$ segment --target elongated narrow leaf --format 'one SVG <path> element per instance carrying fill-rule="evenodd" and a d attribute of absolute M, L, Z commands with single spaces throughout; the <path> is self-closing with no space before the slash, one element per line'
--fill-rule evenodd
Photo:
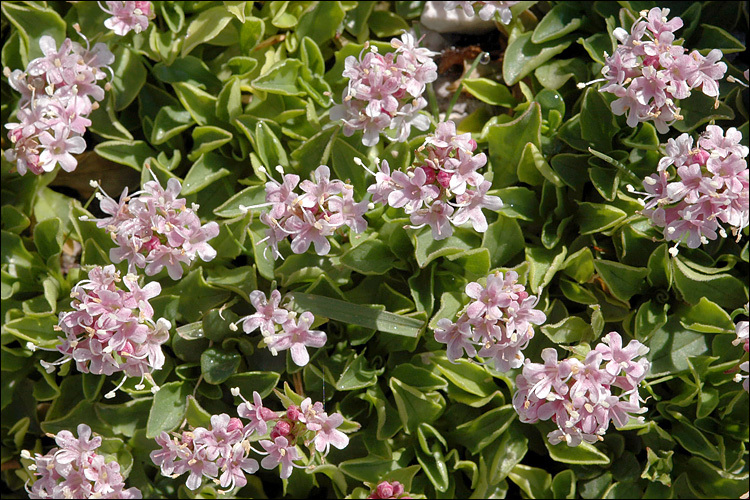
<path fill-rule="evenodd" d="M 377 330 L 383 332 L 415 338 L 419 335 L 421 329 L 426 325 L 421 321 L 380 310 L 373 307 L 355 304 L 341 300 L 315 295 L 296 292 L 292 294 L 295 301 L 301 308 L 309 311 L 316 315 L 323 316 L 334 320 Z"/>

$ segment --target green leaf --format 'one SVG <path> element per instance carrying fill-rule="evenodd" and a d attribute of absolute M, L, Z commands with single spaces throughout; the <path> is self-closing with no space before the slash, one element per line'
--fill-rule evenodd
<path fill-rule="evenodd" d="M 489 159 L 494 174 L 493 183 L 493 188 L 504 187 L 516 183 L 518 179 L 516 172 L 526 144 L 530 142 L 539 148 L 541 144 L 541 107 L 534 101 L 521 116 L 510 122 L 490 126 L 486 135 L 489 146 Z"/>
<path fill-rule="evenodd" d="M 634 330 L 635 338 L 643 342 L 650 338 L 652 334 L 658 330 L 666 324 L 668 319 L 667 316 L 668 304 L 660 304 L 648 300 L 640 306 L 636 314 Z"/>
<path fill-rule="evenodd" d="M 626 212 L 612 205 L 586 202 L 579 202 L 579 206 L 578 213 L 576 217 L 580 228 L 580 234 L 585 235 L 603 231 L 615 226 L 627 217 Z"/>
<path fill-rule="evenodd" d="M 577 29 L 582 23 L 582 14 L 579 9 L 572 5 L 566 4 L 557 4 L 548 12 L 544 16 L 534 30 L 531 39 L 532 43 L 544 43 L 561 37 Z"/>
<path fill-rule="evenodd" d="M 649 269 L 648 280 L 652 286 L 668 289 L 671 287 L 673 274 L 671 262 L 668 252 L 667 244 L 664 243 L 655 249 L 648 260 L 647 268 Z"/>
<path fill-rule="evenodd" d="M 597 167 L 590 167 L 588 170 L 589 176 L 594 186 L 604 199 L 611 202 L 615 200 L 620 179 L 617 171 L 612 169 L 608 169 Z"/>
<path fill-rule="evenodd" d="M 603 65 L 605 63 L 604 58 L 604 53 L 613 54 L 613 41 L 609 33 L 596 33 L 584 39 L 581 37 L 577 39 L 577 43 L 583 46 L 593 60 Z"/>
<path fill-rule="evenodd" d="M 245 398 L 252 399 L 252 391 L 257 391 L 263 398 L 269 395 L 278 384 L 280 378 L 280 374 L 276 372 L 270 372 L 252 371 L 235 374 L 229 377 L 225 382 L 225 386 L 231 388 L 238 387 Z"/>
<path fill-rule="evenodd" d="M 51 218 L 39 222 L 34 228 L 33 236 L 35 246 L 41 257 L 45 262 L 51 257 L 57 255 L 61 252 L 61 246 L 62 234 L 60 234 L 61 222 L 60 218 Z"/>
<path fill-rule="evenodd" d="M 406 384 L 395 378 L 390 378 L 389 385 L 393 393 L 399 415 L 406 433 L 410 434 L 416 431 L 417 427 L 420 423 L 432 423 L 442 414 L 445 408 L 445 399 L 437 392 L 431 392 L 425 393 L 411 386 Z"/>
<path fill-rule="evenodd" d="M 194 149 L 188 155 L 189 161 L 194 161 L 202 155 L 220 147 L 232 140 L 233 136 L 231 132 L 215 126 L 205 125 L 207 126 L 199 126 L 193 129 L 192 136 Z"/>
<path fill-rule="evenodd" d="M 594 273 L 593 256 L 591 250 L 587 247 L 585 247 L 568 256 L 565 261 L 562 269 L 564 273 L 574 279 L 579 283 L 584 283 L 589 281 Z"/>
<path fill-rule="evenodd" d="M 659 144 L 659 140 L 657 132 L 655 128 L 651 123 L 643 122 L 638 128 L 634 129 L 632 134 L 628 137 L 621 138 L 620 140 L 626 147 L 651 150 L 658 150 Z"/>
<path fill-rule="evenodd" d="M 264 91 L 273 94 L 279 94 L 289 96 L 298 96 L 305 95 L 305 92 L 297 87 L 297 81 L 302 62 L 296 59 L 286 59 L 275 64 L 266 72 L 251 82 L 251 84 L 255 89 Z"/>
<path fill-rule="evenodd" d="M 610 151 L 612 148 L 612 139 L 619 129 L 616 119 L 610 108 L 610 106 L 601 93 L 592 87 L 589 87 L 584 94 L 580 116 L 581 135 L 582 139 L 589 142 L 590 147 L 600 151 Z"/>
<path fill-rule="evenodd" d="M 191 114 L 180 106 L 165 106 L 159 110 L 154 121 L 151 136 L 151 143 L 155 145 L 162 144 L 185 130 L 195 124 Z"/>
<path fill-rule="evenodd" d="M 185 416 L 187 397 L 190 394 L 191 388 L 189 384 L 185 382 L 171 382 L 161 386 L 160 390 L 154 395 L 152 406 L 150 410 L 146 430 L 146 437 L 152 439 L 158 435 L 163 431 L 170 431 L 179 426 Z"/>
<path fill-rule="evenodd" d="M 194 87 L 204 90 L 213 91 L 220 89 L 221 82 L 201 59 L 193 56 L 189 56 L 176 59 L 170 66 L 163 63 L 157 63 L 153 68 L 152 72 L 155 78 L 165 83 L 173 84 L 180 82 L 188 83 Z"/>
<path fill-rule="evenodd" d="M 687 370 L 689 366 L 688 357 L 708 354 L 708 347 L 705 334 L 687 331 L 679 324 L 679 319 L 676 315 L 672 315 L 665 325 L 655 331 L 651 336 L 649 343 L 650 350 L 645 356 L 651 363 L 650 377 L 656 377 L 666 374 Z"/>
<path fill-rule="evenodd" d="M 576 58 L 570 59 L 554 60 L 540 66 L 535 70 L 534 74 L 542 86 L 551 90 L 559 90 L 572 76 L 576 82 L 586 78 L 588 74 L 586 65 L 583 60 Z"/>
<path fill-rule="evenodd" d="M 517 464 L 508 475 L 509 479 L 519 486 L 520 489 L 530 498 L 551 498 L 551 491 L 552 477 L 548 472 L 542 469 L 532 467 L 521 464 Z"/>
<path fill-rule="evenodd" d="M 647 463 L 640 477 L 653 482 L 657 481 L 668 487 L 672 485 L 671 475 L 673 467 L 672 457 L 675 451 L 671 450 L 658 450 L 655 452 L 650 448 L 647 447 Z"/>
<path fill-rule="evenodd" d="M 399 16 L 389 11 L 383 10 L 374 11 L 369 15 L 368 23 L 370 30 L 379 38 L 383 38 L 395 36 L 401 34 L 403 30 L 409 30 L 409 25 Z"/>
<path fill-rule="evenodd" d="M 489 250 L 491 268 L 503 266 L 519 253 L 524 247 L 524 235 L 519 225 L 515 220 L 498 214 L 498 220 L 488 225 L 487 231 L 483 234 L 481 246 Z"/>
<path fill-rule="evenodd" d="M 146 68 L 142 62 L 140 55 L 123 45 L 119 45 L 114 51 L 115 61 L 112 65 L 112 70 L 115 77 L 110 81 L 114 90 L 115 102 L 115 111 L 121 111 L 130 105 L 138 95 L 146 81 L 147 76 L 147 72 Z"/>
<path fill-rule="evenodd" d="M 681 325 L 691 330 L 704 333 L 735 333 L 735 327 L 729 314 L 722 308 L 705 297 L 701 297 L 698 303 L 689 308 L 686 313 L 681 316 L 680 323 Z"/>
<path fill-rule="evenodd" d="M 195 122 L 199 125 L 204 125 L 215 121 L 215 111 L 217 98 L 213 95 L 189 83 L 183 82 L 177 82 L 173 84 L 174 90 L 183 106 L 190 114 Z"/>
<path fill-rule="evenodd" d="M 485 413 L 473 420 L 457 426 L 451 434 L 455 440 L 467 448 L 470 453 L 474 454 L 478 453 L 497 439 L 511 424 L 517 415 L 512 405 L 508 404 L 491 410 Z"/>
<path fill-rule="evenodd" d="M 223 6 L 217 6 L 201 12 L 188 26 L 180 57 L 184 57 L 200 44 L 206 43 L 214 39 L 229 23 L 234 16 Z"/>
<path fill-rule="evenodd" d="M 303 63 L 303 66 L 309 68 L 312 73 L 316 75 L 323 75 L 325 71 L 325 61 L 319 46 L 320 40 L 319 38 L 313 39 L 308 36 L 302 37 L 298 28 L 297 36 L 303 39 L 300 44 L 301 59 Z M 314 42 L 318 39 L 318 43 Z"/>
<path fill-rule="evenodd" d="M 337 29 L 344 19 L 345 13 L 340 1 L 326 1 L 324 2 L 317 2 L 314 7 L 301 16 L 296 28 L 296 33 L 298 40 L 302 40 L 306 36 L 315 41 L 317 44 L 322 45 L 335 36 Z"/>
<path fill-rule="evenodd" d="M 382 332 L 416 338 L 424 326 L 423 321 L 391 313 L 372 307 L 356 304 L 336 299 L 303 293 L 295 292 L 292 295 L 294 300 L 302 309 L 310 311 L 317 316 L 321 316 L 348 324 L 358 325 L 367 328 L 375 329 Z"/>
<path fill-rule="evenodd" d="M 508 86 L 514 85 L 542 64 L 563 51 L 571 44 L 574 38 L 570 36 L 542 43 L 534 43 L 532 40 L 533 32 L 526 32 L 513 37 L 505 51 L 503 62 L 503 79 Z"/>
<path fill-rule="evenodd" d="M 352 360 L 348 362 L 337 382 L 335 388 L 340 391 L 347 391 L 365 388 L 377 384 L 378 376 L 383 373 L 384 368 L 376 369 L 368 368 L 368 362 L 366 357 L 363 353 L 355 356 Z"/>
<path fill-rule="evenodd" d="M 230 198 L 214 210 L 214 214 L 220 217 L 229 218 L 239 217 L 245 213 L 239 209 L 240 205 L 245 206 L 253 206 L 265 203 L 265 185 L 260 185 L 250 186 L 242 190 Z"/>
<path fill-rule="evenodd" d="M 740 307 L 747 301 L 747 287 L 738 279 L 728 274 L 705 275 L 692 270 L 683 262 L 680 256 L 671 260 L 674 264 L 674 274 L 675 284 L 687 302 L 691 304 L 698 304 L 703 297 L 713 302 L 721 305 L 730 311 Z"/>
<path fill-rule="evenodd" d="M 98 418 L 103 422 L 107 423 L 115 434 L 129 437 L 133 437 L 137 431 L 146 428 L 149 411 L 152 405 L 152 397 L 134 399 L 121 404 L 95 404 L 94 409 Z"/>
<path fill-rule="evenodd" d="M 58 323 L 58 319 L 56 315 L 51 313 L 45 314 L 28 314 L 22 317 L 9 321 L 3 325 L 3 333 L 7 332 L 23 342 L 21 343 L 31 342 L 40 347 L 51 347 L 57 345 L 59 333 L 55 332 L 54 328 Z"/>
<path fill-rule="evenodd" d="M 101 157 L 120 164 L 126 165 L 140 172 L 146 160 L 150 157 L 156 156 L 156 154 L 149 146 L 146 142 L 137 140 L 135 141 L 107 141 L 97 144 L 94 149 L 97 154 Z"/>
<path fill-rule="evenodd" d="M 726 31 L 719 27 L 706 24 L 700 24 L 701 30 L 699 39 L 695 46 L 704 57 L 713 49 L 720 49 L 724 55 L 746 50 L 744 44 Z"/>
<path fill-rule="evenodd" d="M 628 266 L 614 261 L 594 260 L 594 266 L 597 272 L 605 282 L 609 288 L 612 295 L 617 298 L 623 301 L 627 301 L 634 295 L 640 292 L 644 289 L 645 279 L 648 273 L 647 268 Z"/>
<path fill-rule="evenodd" d="M 560 499 L 572 499 L 576 498 L 576 476 L 572 469 L 567 469 L 556 474 L 552 481 L 551 487 L 553 495 L 553 498 Z"/>
<path fill-rule="evenodd" d="M 463 89 L 481 101 L 492 105 L 510 108 L 516 106 L 516 101 L 511 94 L 507 87 L 495 81 L 485 78 L 466 78 L 462 81 Z"/>
<path fill-rule="evenodd" d="M 507 217 L 513 218 L 517 218 L 528 221 L 532 221 L 538 217 L 538 213 L 539 201 L 534 192 L 528 188 L 512 186 L 500 189 L 494 192 L 502 199 L 503 203 L 499 213 Z"/>
<path fill-rule="evenodd" d="M 260 121 L 256 124 L 255 131 L 255 145 L 259 156 L 265 167 L 270 170 L 279 165 L 283 167 L 288 167 L 289 163 L 288 158 L 280 141 L 265 121 Z"/>
<path fill-rule="evenodd" d="M 577 446 L 571 447 L 566 444 L 562 443 L 555 445 L 550 444 L 548 440 L 544 439 L 545 445 L 552 459 L 562 463 L 584 465 L 610 465 L 610 458 L 591 444 L 586 442 L 582 442 Z"/>
<path fill-rule="evenodd" d="M 541 327 L 542 332 L 553 342 L 557 344 L 567 344 L 576 343 L 584 339 L 588 339 L 593 338 L 593 331 L 590 325 L 585 321 L 579 317 L 575 316 L 571 316 L 551 325 L 546 325 Z"/>
<path fill-rule="evenodd" d="M 550 283 L 555 274 L 560 270 L 567 254 L 567 248 L 563 247 L 559 250 L 540 247 L 526 247 L 526 260 L 529 264 L 529 286 L 534 293 L 540 293 L 545 286 Z"/>
<path fill-rule="evenodd" d="M 680 132 L 690 132 L 702 125 L 706 123 L 718 120 L 732 120 L 735 116 L 734 110 L 722 102 L 695 90 L 689 97 L 680 101 L 681 114 L 685 118 L 674 123 L 674 128 Z M 714 107 L 718 101 L 718 108 Z"/>
<path fill-rule="evenodd" d="M 454 363 L 449 361 L 446 357 L 434 355 L 431 360 L 435 363 L 436 367 L 449 381 L 457 386 L 462 390 L 480 397 L 484 397 L 492 395 L 497 389 L 492 376 L 488 373 L 486 369 L 476 364 L 464 359 L 459 359 Z"/>
<path fill-rule="evenodd" d="M 182 195 L 189 195 L 200 191 L 207 186 L 216 181 L 230 174 L 230 171 L 225 168 L 226 163 L 226 159 L 218 155 L 210 153 L 206 153 L 201 155 L 188 172 L 185 177 L 181 192 Z"/>
<path fill-rule="evenodd" d="M 407 383 L 419 390 L 427 392 L 440 389 L 446 389 L 448 386 L 448 382 L 440 376 L 425 368 L 420 367 L 410 363 L 402 363 L 394 368 L 391 372 L 392 376 L 405 383 Z"/>
<path fill-rule="evenodd" d="M 388 246 L 377 238 L 371 238 L 356 246 L 346 251 L 341 257 L 341 263 L 346 266 L 364 275 L 377 275 L 384 274 L 394 267 L 397 261 L 396 257 L 390 250 Z"/>
<path fill-rule="evenodd" d="M 677 442 L 691 454 L 700 456 L 717 463 L 719 459 L 719 453 L 716 446 L 699 430 L 684 419 L 684 421 L 674 422 L 672 426 L 671 435 Z"/>
<path fill-rule="evenodd" d="M 474 232 L 463 228 L 456 228 L 453 236 L 440 240 L 433 239 L 431 228 L 424 228 L 412 234 L 412 238 L 415 248 L 415 257 L 420 268 L 426 267 L 430 262 L 439 257 L 455 254 L 472 249 L 479 245 Z"/>
<path fill-rule="evenodd" d="M 47 35 L 55 39 L 58 49 L 65 38 L 66 25 L 62 18 L 51 8 L 40 8 L 32 4 L 28 6 L 13 2 L 6 2 L 2 4 L 2 12 L 7 18 L 18 30 L 22 47 L 21 58 L 25 67 L 31 60 L 44 56 L 39 44 L 40 37 Z"/>
<path fill-rule="evenodd" d="M 319 132 L 305 142 L 291 153 L 291 157 L 299 164 L 300 171 L 307 172 L 311 172 L 320 165 L 327 163 L 331 153 L 336 135 L 337 128 L 329 128 Z M 339 166 L 337 161 L 333 160 L 332 166 L 337 176 L 339 176 L 338 170 Z M 358 157 L 361 154 L 357 152 Z"/>

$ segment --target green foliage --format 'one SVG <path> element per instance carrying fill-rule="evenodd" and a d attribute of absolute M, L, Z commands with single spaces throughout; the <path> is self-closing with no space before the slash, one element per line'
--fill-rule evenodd
<path fill-rule="evenodd" d="M 149 457 L 156 434 L 190 425 L 207 425 L 211 415 L 237 411 L 232 389 L 288 402 L 310 397 L 343 414 L 351 443 L 281 481 L 275 471 L 261 471 L 229 496 L 241 498 L 310 497 L 366 498 L 370 493 L 364 482 L 400 481 L 414 498 L 736 498 L 748 490 L 748 396 L 733 379 L 744 351 L 731 343 L 748 299 L 748 231 L 671 255 L 670 246 L 639 211 L 639 182 L 655 171 L 667 140 L 687 131 L 696 137 L 710 122 L 748 134 L 747 90 L 722 80 L 718 101 L 699 92 L 679 103 L 684 117 L 665 135 L 646 122 L 632 129 L 611 112 L 611 95 L 575 85 L 599 78 L 606 53 L 613 54 L 615 27 L 629 28 L 640 10 L 654 7 L 654 2 L 518 2 L 511 22 L 481 38 L 492 46 L 492 62 L 462 79 L 463 96 L 477 110 L 456 125 L 471 134 L 489 159 L 485 172 L 503 208 L 488 215 L 488 230 L 481 235 L 466 224 L 448 238 L 435 241 L 429 228 L 411 229 L 399 210 L 370 209 L 366 233 L 335 235 L 329 256 L 309 252 L 274 262 L 264 243 L 266 226 L 258 220 L 265 199 L 265 183 L 278 176 L 276 165 L 305 179 L 322 163 L 353 187 L 358 202 L 374 179 L 352 159 L 371 165 L 375 157 L 388 159 L 393 169 L 410 163 L 423 138 L 415 131 L 408 142 L 363 147 L 359 133 L 347 138 L 329 116 L 331 105 L 341 102 L 346 57 L 357 57 L 369 40 L 381 53 L 394 50 L 389 41 L 418 21 L 425 2 L 163 2 L 154 2 L 156 17 L 146 31 L 117 38 L 102 25 L 106 15 L 92 2 L 2 2 L 3 66 L 20 70 L 40 54 L 39 38 L 76 39 L 75 22 L 92 42 L 106 42 L 116 55 L 110 89 L 92 119 L 77 172 L 20 176 L 2 159 L 2 332 L 1 438 L 4 492 L 18 496 L 28 475 L 20 450 L 47 452 L 53 444 L 45 435 L 86 423 L 104 438 L 103 453 L 119 462 L 128 484 L 155 498 L 216 498 L 214 484 L 190 494 L 179 480 L 160 477 Z M 198 204 L 201 220 L 219 222 L 215 260 L 195 262 L 176 283 L 163 273 L 150 277 L 163 288 L 151 305 L 173 324 L 164 369 L 153 375 L 161 390 L 153 394 L 130 379 L 114 399 L 104 398 L 120 378 L 77 373 L 73 362 L 48 375 L 39 362 L 55 360 L 56 354 L 27 347 L 55 348 L 59 313 L 70 310 L 70 291 L 92 265 L 108 264 L 112 240 L 104 230 L 79 218 L 98 212 L 87 181 L 98 179 L 115 199 L 126 185 L 133 193 L 154 174 L 161 182 L 178 177 L 188 202 Z M 648 345 L 651 369 L 641 389 L 647 411 L 620 430 L 611 425 L 603 441 L 572 448 L 546 440 L 554 423 L 520 423 L 512 404 L 519 368 L 503 375 L 476 359 L 451 362 L 432 332 L 441 318 L 455 319 L 467 304 L 466 285 L 496 271 L 514 270 L 547 316 L 524 354 L 535 363 L 544 347 L 581 357 L 609 330 Z M 292 310 L 311 311 L 329 340 L 303 369 L 271 353 L 259 339 L 230 326 L 253 311 L 249 293 L 275 287 L 290 293 Z M 741 79 L 747 6 L 738 2 L 687 3 L 668 6 L 685 21 L 678 35 L 689 50 L 723 49 L 729 75 Z M 18 96 L 2 78 L 2 124 L 14 122 Z"/>

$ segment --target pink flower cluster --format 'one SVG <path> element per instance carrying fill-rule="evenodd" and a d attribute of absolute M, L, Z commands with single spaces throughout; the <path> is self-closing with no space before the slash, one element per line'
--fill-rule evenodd
<path fill-rule="evenodd" d="M 170 177 L 166 191 L 157 180 L 146 182 L 141 191 L 129 195 L 126 186 L 117 202 L 103 191 L 97 193 L 101 210 L 110 217 L 96 219 L 97 227 L 105 228 L 111 235 L 118 247 L 110 250 L 110 258 L 115 264 L 127 259 L 130 273 L 135 272 L 136 268 L 145 268 L 145 274 L 151 277 L 166 267 L 170 277 L 176 281 L 183 276 L 182 263 L 190 265 L 197 256 L 207 263 L 217 255 L 215 250 L 207 241 L 219 235 L 219 226 L 214 220 L 202 226 L 196 213 L 199 207 L 195 202 L 189 209 L 184 198 L 177 198 L 182 188 L 179 180 Z M 100 187 L 98 183 L 92 182 L 95 187 Z M 84 216 L 81 220 L 90 220 Z"/>
<path fill-rule="evenodd" d="M 678 17 L 668 20 L 669 9 L 656 7 L 648 11 L 643 10 L 629 32 L 617 27 L 613 33 L 619 43 L 613 55 L 609 56 L 605 53 L 606 60 L 602 72 L 607 82 L 599 91 L 613 93 L 617 98 L 611 105 L 614 114 L 619 115 L 627 114 L 627 124 L 634 128 L 639 122 L 652 121 L 660 133 L 667 133 L 672 121 L 682 119 L 676 100 L 687 98 L 693 89 L 699 88 L 707 96 L 718 97 L 718 81 L 722 79 L 727 69 L 726 63 L 720 62 L 723 55 L 720 49 L 711 50 L 706 57 L 695 50 L 689 53 L 682 45 L 675 43 L 675 31 L 683 26 L 683 21 Z"/>
<path fill-rule="evenodd" d="M 470 357 L 477 355 L 493 360 L 496 370 L 504 372 L 520 367 L 524 361 L 523 351 L 534 334 L 532 324 L 541 325 L 546 319 L 545 313 L 533 308 L 538 302 L 537 297 L 531 296 L 525 291 L 525 287 L 517 282 L 518 276 L 516 272 L 510 270 L 504 275 L 499 271 L 487 277 L 485 287 L 476 282 L 469 283 L 465 290 L 467 295 L 474 300 L 468 305 L 455 323 L 446 318 L 440 319 L 435 330 L 435 339 L 439 342 L 447 344 L 447 353 L 449 360 L 453 362 L 462 356 L 464 351 Z"/>
<path fill-rule="evenodd" d="M 383 481 L 378 484 L 367 498 L 370 499 L 408 499 L 413 498 L 404 493 L 404 487 L 400 482 L 396 481 L 389 482 L 387 481 Z"/>
<path fill-rule="evenodd" d="M 96 266 L 88 272 L 88 278 L 76 284 L 71 293 L 73 311 L 60 313 L 56 329 L 64 333 L 65 337 L 56 349 L 64 356 L 54 363 L 40 362 L 48 372 L 53 372 L 56 366 L 74 359 L 79 372 L 110 375 L 119 371 L 130 377 L 146 378 L 153 384 L 150 372 L 161 369 L 166 359 L 160 347 L 169 339 L 170 322 L 163 318 L 153 321 L 154 310 L 148 301 L 161 293 L 161 286 L 154 281 L 143 287 L 139 286 L 137 276 L 130 274 L 121 279 L 113 264 L 105 267 Z M 127 291 L 116 287 L 121 280 L 127 286 Z M 106 397 L 115 396 L 113 390 Z"/>
<path fill-rule="evenodd" d="M 155 440 L 161 448 L 150 453 L 151 460 L 161 468 L 161 475 L 175 477 L 190 472 L 185 486 L 192 490 L 200 488 L 204 475 L 228 490 L 247 484 L 245 473 L 253 474 L 261 467 L 271 471 L 281 464 L 281 478 L 288 479 L 294 467 L 303 467 L 297 463 L 306 458 L 298 449 L 298 444 L 313 446 L 315 451 L 327 454 L 330 445 L 343 450 L 349 443 L 348 436 L 336 429 L 343 421 L 343 416 L 337 413 L 328 416 L 320 402 L 312 403 L 309 397 L 298 406 L 289 405 L 285 412 L 276 412 L 264 407 L 259 392 L 254 392 L 252 404 L 243 398 L 237 388 L 233 388 L 231 393 L 244 399 L 237 409 L 239 417 L 251 421 L 243 426 L 241 419 L 224 414 L 211 416 L 211 429 L 201 427 L 179 433 L 162 432 Z M 262 439 L 271 429 L 269 437 L 258 441 L 263 450 L 252 448 L 249 438 L 255 434 Z M 257 460 L 249 457 L 250 451 L 265 456 L 259 464 Z"/>
<path fill-rule="evenodd" d="M 353 56 L 346 57 L 343 76 L 351 79 L 343 93 L 343 103 L 332 108 L 330 112 L 331 120 L 343 120 L 343 134 L 350 137 L 357 130 L 363 130 L 363 145 L 372 146 L 379 142 L 381 132 L 390 129 L 394 131 L 394 140 L 401 142 L 407 141 L 412 126 L 420 130 L 427 130 L 430 121 L 422 111 L 428 103 L 422 96 L 427 83 L 437 80 L 437 67 L 432 58 L 436 53 L 418 46 L 418 41 L 410 33 L 403 33 L 401 40 L 394 38 L 390 43 L 397 51 L 383 55 L 378 53 L 377 48 L 366 43 L 358 59 Z M 362 54 L 369 48 L 369 52 Z"/>
<path fill-rule="evenodd" d="M 522 372 L 516 379 L 517 390 L 513 397 L 513 404 L 522 422 L 529 423 L 550 419 L 557 424 L 558 429 L 548 434 L 549 443 L 556 444 L 564 441 L 571 447 L 578 446 L 582 440 L 591 443 L 602 440 L 611 420 L 619 428 L 625 426 L 633 415 L 644 413 L 647 409 L 640 406 L 641 400 L 637 388 L 651 366 L 646 359 L 635 360 L 648 352 L 649 348 L 634 339 L 623 349 L 621 335 L 611 331 L 596 348 L 590 351 L 583 361 L 573 357 L 558 362 L 556 349 L 547 348 L 542 351 L 543 364 L 525 361 Z"/>
<path fill-rule="evenodd" d="M 332 235 L 340 228 L 347 226 L 356 233 L 361 233 L 366 229 L 367 223 L 363 216 L 368 207 L 366 201 L 356 202 L 353 197 L 353 186 L 336 179 L 330 180 L 330 168 L 321 164 L 313 173 L 310 180 L 305 180 L 300 183 L 300 177 L 295 174 L 286 174 L 279 168 L 283 178 L 282 184 L 272 179 L 266 183 L 266 203 L 258 206 L 248 207 L 240 205 L 240 210 L 247 211 L 264 206 L 270 206 L 271 210 L 260 215 L 260 220 L 268 226 L 264 240 L 272 250 L 274 258 L 282 257 L 277 246 L 281 242 L 290 236 L 292 251 L 297 254 L 305 253 L 312 243 L 318 255 L 326 255 L 331 247 L 327 237 Z M 298 185 L 303 193 L 294 192 Z"/>
<path fill-rule="evenodd" d="M 151 1 L 106 1 L 107 8 L 99 4 L 103 11 L 111 15 L 104 23 L 105 27 L 114 31 L 116 35 L 123 36 L 132 30 L 137 34 L 148 29 L 149 20 L 155 17 Z"/>
<path fill-rule="evenodd" d="M 750 196 L 747 161 L 748 147 L 741 144 L 742 136 L 737 129 L 731 128 L 726 131 L 715 125 L 709 125 L 694 147 L 692 138 L 687 134 L 682 134 L 676 139 L 669 139 L 666 148 L 666 156 L 660 160 L 657 173 L 645 178 L 643 183 L 647 196 L 643 214 L 649 218 L 654 225 L 664 228 L 664 236 L 669 241 L 684 242 L 690 248 L 695 248 L 717 238 L 717 232 L 724 237 L 728 235 L 719 223 L 726 223 L 739 239 L 741 229 L 747 226 L 750 215 Z M 676 247 L 670 252 L 677 253 Z M 676 170 L 676 175 L 669 172 Z"/>
<path fill-rule="evenodd" d="M 29 170 L 36 175 L 52 171 L 58 163 L 67 172 L 73 171 L 77 165 L 77 159 L 72 155 L 84 152 L 86 143 L 82 136 L 92 123 L 87 117 L 98 105 L 97 101 L 102 101 L 109 84 L 102 87 L 97 83 L 107 76 L 103 69 L 114 63 L 114 56 L 103 43 L 97 43 L 92 50 L 66 38 L 58 50 L 54 38 L 46 35 L 41 37 L 39 43 L 44 56 L 31 61 L 25 71 L 5 69 L 4 73 L 10 86 L 21 94 L 16 115 L 20 122 L 5 124 L 13 147 L 4 151 L 5 159 L 15 164 L 17 170 L 22 176 Z"/>
<path fill-rule="evenodd" d="M 33 458 L 26 449 L 21 453 L 22 458 L 35 460 L 29 467 L 38 477 L 30 489 L 26 484 L 26 489 L 31 499 L 56 498 L 92 498 L 115 499 L 142 499 L 141 491 L 134 487 L 124 489 L 124 480 L 120 472 L 120 465 L 115 461 L 105 461 L 105 457 L 95 452 L 103 444 L 100 436 L 91 437 L 92 431 L 88 425 L 82 424 L 77 426 L 78 439 L 67 429 L 47 436 L 54 438 L 59 448 L 54 448 L 44 455 L 36 453 Z"/>
<path fill-rule="evenodd" d="M 306 347 L 324 347 L 327 337 L 324 332 L 317 330 L 309 330 L 315 318 L 311 312 L 303 312 L 297 321 L 295 321 L 296 314 L 280 306 L 281 296 L 279 290 L 273 290 L 270 295 L 270 301 L 262 291 L 254 290 L 250 295 L 251 304 L 256 308 L 256 313 L 240 319 L 245 333 L 250 333 L 259 328 L 264 338 L 264 342 L 274 356 L 280 351 L 290 349 L 292 360 L 299 366 L 305 366 L 310 360 Z M 236 329 L 235 325 L 231 326 Z"/>
<path fill-rule="evenodd" d="M 422 146 L 417 150 L 416 159 L 406 172 L 396 171 L 392 173 L 386 160 L 381 161 L 378 173 L 369 172 L 375 175 L 375 183 L 367 189 L 372 195 L 372 202 L 387 204 L 395 208 L 403 208 L 410 217 L 413 230 L 429 224 L 434 240 L 445 239 L 453 234 L 453 225 L 458 226 L 470 220 L 475 231 L 484 232 L 489 225 L 481 209 L 499 210 L 503 202 L 496 196 L 486 195 L 491 186 L 477 170 L 486 164 L 487 159 L 485 153 L 473 154 L 477 146 L 470 133 L 457 135 L 455 125 L 452 121 L 440 123 L 433 134 L 429 135 Z"/>
<path fill-rule="evenodd" d="M 472 18 L 475 13 L 475 8 L 479 8 L 478 13 L 480 18 L 485 21 L 492 19 L 498 13 L 501 24 L 508 25 L 512 19 L 511 7 L 519 2 L 517 1 L 447 1 L 442 3 L 445 10 L 452 10 L 459 7 L 462 8 L 466 16 Z"/>

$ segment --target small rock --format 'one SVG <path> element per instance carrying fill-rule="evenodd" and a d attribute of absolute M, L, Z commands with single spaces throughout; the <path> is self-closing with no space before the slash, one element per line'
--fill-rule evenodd
<path fill-rule="evenodd" d="M 468 18 L 461 8 L 449 10 L 445 10 L 443 6 L 444 2 L 430 1 L 426 1 L 420 21 L 424 26 L 436 32 L 443 33 L 483 34 L 495 30 L 496 26 L 493 20 L 485 21 L 477 15 Z"/>

